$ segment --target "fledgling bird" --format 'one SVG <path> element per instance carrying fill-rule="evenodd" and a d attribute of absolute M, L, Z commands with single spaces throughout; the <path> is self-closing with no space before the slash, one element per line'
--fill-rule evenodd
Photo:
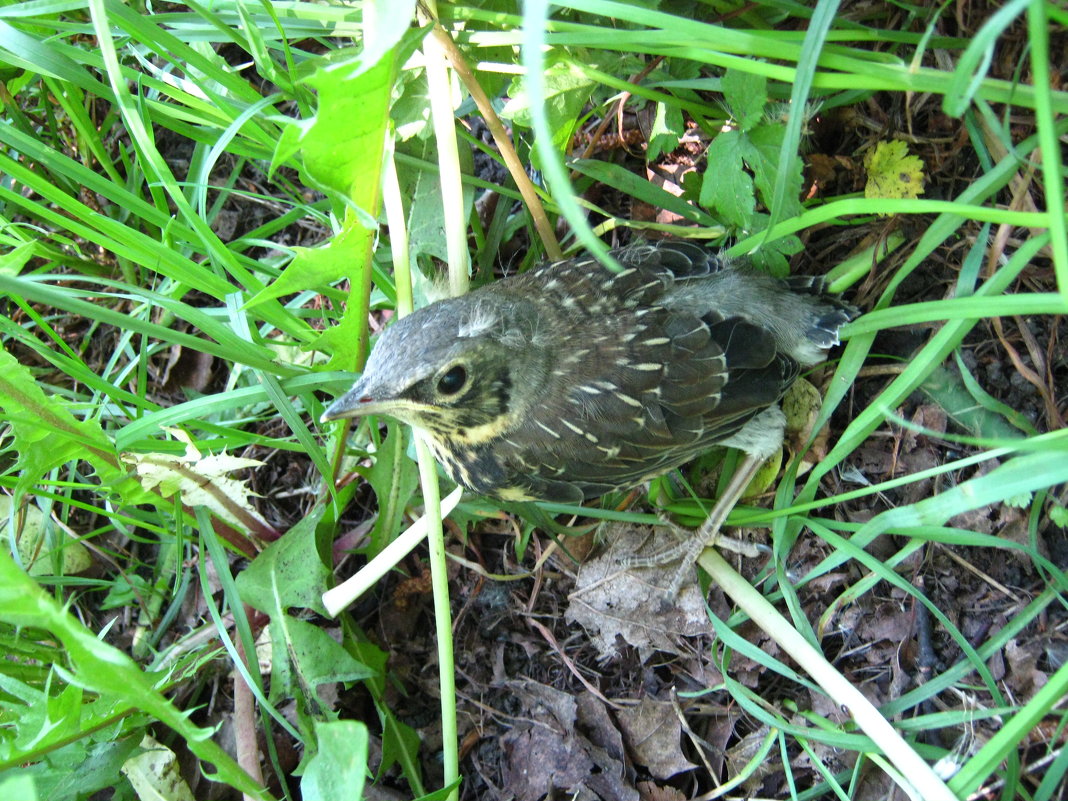
<path fill-rule="evenodd" d="M 856 309 L 825 293 L 821 279 L 777 279 L 732 263 L 687 240 L 664 240 L 611 251 L 624 270 L 616 274 L 589 257 L 544 264 L 522 274 L 499 280 L 463 296 L 436 302 L 392 324 L 383 332 L 356 384 L 325 411 L 323 421 L 372 414 L 388 414 L 422 431 L 431 450 L 453 480 L 472 491 L 506 501 L 546 500 L 575 503 L 660 476 L 717 444 L 740 448 L 748 456 L 693 544 L 682 553 L 692 561 L 717 531 L 760 463 L 782 445 L 784 418 L 777 404 L 803 367 L 820 362 L 839 340 L 838 329 L 856 315 Z"/>

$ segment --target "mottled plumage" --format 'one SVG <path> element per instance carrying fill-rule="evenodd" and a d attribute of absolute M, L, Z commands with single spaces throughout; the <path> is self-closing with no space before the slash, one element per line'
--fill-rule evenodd
<path fill-rule="evenodd" d="M 535 499 L 576 502 L 665 473 L 715 444 L 733 445 L 762 458 L 781 444 L 783 419 L 776 405 L 803 366 L 819 362 L 838 340 L 838 328 L 854 316 L 853 308 L 824 294 L 821 281 L 808 279 L 779 280 L 738 267 L 687 241 L 667 241 L 628 247 L 612 254 L 626 269 L 615 274 L 589 257 L 545 264 L 526 273 L 497 281 L 462 297 L 437 302 L 389 326 L 376 343 L 361 379 L 324 414 L 324 420 L 367 414 L 388 414 L 425 431 L 432 450 L 455 481 L 476 492 L 509 501 Z"/>

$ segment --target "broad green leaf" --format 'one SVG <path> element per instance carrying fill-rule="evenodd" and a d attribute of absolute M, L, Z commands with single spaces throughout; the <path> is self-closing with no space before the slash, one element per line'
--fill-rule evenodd
<path fill-rule="evenodd" d="M 313 610 L 325 616 L 321 598 L 330 576 L 330 570 L 323 562 L 316 539 L 316 527 L 326 508 L 321 503 L 279 539 L 262 552 L 237 578 L 238 589 L 244 602 L 274 617 L 291 607 Z"/>
<path fill-rule="evenodd" d="M 388 53 L 373 65 L 365 68 L 359 58 L 321 67 L 306 82 L 318 92 L 318 111 L 312 119 L 293 123 L 284 135 L 287 141 L 280 149 L 290 150 L 294 136 L 302 156 L 301 176 L 307 185 L 321 189 L 344 211 L 342 229 L 328 246 L 312 249 L 298 249 L 296 256 L 280 277 L 248 302 L 250 307 L 269 299 L 329 283 L 343 277 L 351 278 L 354 286 L 363 286 L 358 276 L 369 260 L 379 207 L 382 164 L 395 60 Z M 320 341 L 315 347 L 325 350 Z"/>
<path fill-rule="evenodd" d="M 771 201 L 777 177 L 784 172 L 786 176 L 785 192 L 778 219 L 793 218 L 801 212 L 800 197 L 803 176 L 801 158 L 796 156 L 785 163 L 781 163 L 781 149 L 786 133 L 786 127 L 780 124 L 760 124 L 747 133 L 748 146 L 745 151 L 744 158 L 752 173 L 761 200 L 766 207 Z"/>
<path fill-rule="evenodd" d="M 393 104 L 390 115 L 399 141 L 404 142 L 414 138 L 425 139 L 432 133 L 429 88 L 424 71 L 404 70 L 398 80 L 398 84 L 403 84 L 399 96 Z"/>
<path fill-rule="evenodd" d="M 4 549 L 0 549 L 0 620 L 13 625 L 47 630 L 60 640 L 74 669 L 72 673 L 57 667 L 67 682 L 145 711 L 180 734 L 194 754 L 215 766 L 220 778 L 256 798 L 265 799 L 269 797 L 228 754 L 210 739 L 211 731 L 192 724 L 186 713 L 178 709 L 157 687 L 160 677 L 145 673 L 126 653 L 104 642 L 42 589 L 18 567 Z"/>
<path fill-rule="evenodd" d="M 418 259 L 422 254 L 447 263 L 447 252 L 443 235 L 444 225 L 444 214 L 441 190 L 441 180 L 437 168 L 438 155 L 434 138 L 414 139 L 398 145 L 398 152 L 413 157 L 398 163 L 398 176 L 405 204 L 409 245 L 409 259 L 413 266 L 427 261 Z M 426 301 L 432 287 L 420 271 L 413 271 L 413 281 L 417 307 Z M 475 171 L 471 148 L 461 147 L 458 152 L 462 172 L 469 175 Z M 466 184 L 463 189 L 463 211 L 465 218 L 470 214 L 474 200 L 474 188 Z"/>
<path fill-rule="evenodd" d="M 646 161 L 655 161 L 662 154 L 670 153 L 678 147 L 679 141 L 685 132 L 685 125 L 681 109 L 677 106 L 659 102 L 656 106 L 656 111 L 652 128 L 650 133 L 646 155 Z"/>
<path fill-rule="evenodd" d="M 736 69 L 727 69 L 723 76 L 721 84 L 726 102 L 736 127 L 743 131 L 747 131 L 753 128 L 762 120 L 767 99 L 767 80 L 765 76 Z"/>
<path fill-rule="evenodd" d="M 33 778 L 41 798 L 48 799 L 77 799 L 88 798 L 101 791 L 115 789 L 125 786 L 121 772 L 122 765 L 137 748 L 141 736 L 125 736 L 110 742 L 94 742 L 88 737 L 48 752 L 44 759 L 19 769 Z M 1 796 L 2 798 L 21 801 L 20 796 Z"/>
<path fill-rule="evenodd" d="M 559 151 L 566 152 L 577 125 L 578 118 L 589 99 L 596 85 L 578 66 L 567 59 L 560 59 L 548 65 L 544 72 L 545 90 L 545 109 L 553 134 L 553 144 Z M 519 77 L 513 80 L 509 92 L 509 99 L 499 114 L 521 126 L 530 127 L 532 123 L 530 105 L 523 79 Z"/>
<path fill-rule="evenodd" d="M 755 197 L 753 181 L 745 169 L 744 154 L 750 150 L 745 135 L 739 131 L 724 131 L 713 140 L 707 152 L 707 164 L 701 189 L 700 204 L 711 210 L 727 222 L 738 227 L 749 228 L 755 208 Z"/>
<path fill-rule="evenodd" d="M 779 277 L 784 277 L 789 274 L 788 257 L 801 251 L 803 247 L 801 240 L 795 235 L 789 235 L 762 243 L 758 250 L 747 255 L 753 266 Z M 755 214 L 752 221 L 750 233 L 758 233 L 764 230 L 767 226 L 769 218 L 767 214 Z"/>
<path fill-rule="evenodd" d="M 308 762 L 300 786 L 302 798 L 306 801 L 347 801 L 360 798 L 368 772 L 367 764 L 369 740 L 367 726 L 357 721 L 316 722 L 315 733 L 318 750 L 315 756 Z"/>
<path fill-rule="evenodd" d="M 0 781 L 0 797 L 11 799 L 18 799 L 22 801 L 38 801 L 39 797 L 34 778 L 23 771 L 5 776 Z"/>
<path fill-rule="evenodd" d="M 357 63 L 332 64 L 316 71 L 306 82 L 317 91 L 319 100 L 318 111 L 301 137 L 303 164 L 302 178 L 309 184 L 349 201 L 369 214 L 372 219 L 376 216 L 379 187 L 373 179 L 380 175 L 394 68 L 393 58 L 387 56 L 365 70 Z"/>
<path fill-rule="evenodd" d="M 342 645 L 332 639 L 325 629 L 287 615 L 284 623 L 286 636 L 285 641 L 296 669 L 301 678 L 301 684 L 306 688 L 311 688 L 327 682 L 350 682 L 363 680 L 378 675 L 378 671 L 360 662 L 349 654 Z"/>

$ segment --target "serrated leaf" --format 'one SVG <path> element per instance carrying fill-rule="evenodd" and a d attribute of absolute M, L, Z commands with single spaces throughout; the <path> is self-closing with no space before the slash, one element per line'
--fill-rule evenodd
<path fill-rule="evenodd" d="M 755 196 L 753 180 L 745 170 L 744 154 L 748 147 L 744 134 L 739 131 L 724 131 L 713 140 L 707 152 L 707 165 L 702 182 L 700 200 L 701 205 L 712 210 L 726 222 L 745 229 L 750 223 L 755 210 Z"/>
<path fill-rule="evenodd" d="M 237 578 L 237 586 L 243 602 L 274 617 L 290 607 L 307 608 L 326 615 L 321 598 L 331 574 L 320 555 L 316 539 L 316 526 L 326 510 L 321 503 L 279 539 L 262 552 Z"/>
<path fill-rule="evenodd" d="M 301 178 L 304 182 L 325 192 L 345 211 L 341 230 L 327 247 L 301 250 L 279 278 L 247 302 L 249 306 L 348 276 L 356 286 L 359 273 L 369 260 L 379 208 L 384 149 L 395 64 L 391 50 L 369 67 L 361 57 L 320 67 L 305 82 L 317 91 L 319 102 L 316 114 L 311 119 L 292 122 L 283 137 L 291 151 L 294 137 L 302 156 Z M 333 369 L 352 369 L 353 365 L 330 364 Z"/>
<path fill-rule="evenodd" d="M 864 164 L 869 176 L 865 188 L 865 196 L 871 198 L 914 198 L 923 193 L 924 173 L 922 160 L 916 156 L 909 155 L 907 143 L 901 140 L 881 142 L 864 156 Z"/>
<path fill-rule="evenodd" d="M 776 219 L 787 219 L 801 213 L 800 195 L 803 177 L 801 158 L 794 157 L 786 164 L 781 163 L 781 150 L 786 131 L 785 126 L 773 124 L 761 124 L 752 129 L 747 136 L 749 146 L 744 153 L 745 160 L 752 171 L 759 195 L 766 205 L 770 204 L 777 176 L 784 171 L 787 177 L 783 203 L 783 208 L 779 209 Z"/>
<path fill-rule="evenodd" d="M 656 111 L 648 142 L 646 161 L 654 161 L 659 158 L 661 154 L 673 152 L 678 146 L 681 138 L 685 132 L 685 124 L 681 109 L 676 106 L 659 102 L 656 106 Z"/>
<path fill-rule="evenodd" d="M 250 300 L 247 305 L 251 307 L 264 300 L 302 290 L 312 286 L 329 283 L 345 275 L 356 284 L 359 280 L 359 271 L 370 253 L 370 247 L 374 234 L 372 228 L 377 229 L 377 225 L 368 226 L 355 210 L 342 230 L 324 244 L 314 248 L 299 246 L 292 247 L 294 257 L 282 274 L 273 284 Z"/>
<path fill-rule="evenodd" d="M 228 474 L 236 470 L 262 466 L 261 461 L 221 454 L 203 456 L 185 433 L 175 429 L 172 434 L 186 443 L 186 453 L 180 456 L 164 453 L 137 454 L 128 452 L 121 457 L 124 462 L 133 466 L 146 490 L 156 490 L 164 497 L 180 496 L 182 502 L 189 506 L 205 506 L 218 517 L 246 532 L 254 529 L 267 530 L 271 527 L 250 502 L 249 497 L 254 494 L 243 480 L 231 478 Z"/>
<path fill-rule="evenodd" d="M 18 455 L 15 471 L 19 476 L 15 494 L 17 498 L 51 469 L 72 461 L 84 460 L 92 466 L 104 484 L 109 484 L 128 504 L 157 503 L 159 498 L 142 491 L 137 483 L 129 478 L 121 468 L 114 446 L 97 421 L 76 419 L 67 409 L 64 403 L 54 396 L 49 397 L 40 389 L 29 370 L 0 346 L 0 410 L 14 433 L 14 448 Z"/>
<path fill-rule="evenodd" d="M 358 349 L 352 344 L 358 342 L 366 328 L 367 322 L 348 311 L 358 308 L 358 304 L 347 304 L 345 313 L 336 325 L 326 328 L 310 347 L 333 354 L 324 370 L 340 370 L 354 372 L 357 367 Z M 352 282 L 354 286 L 362 285 L 357 278 Z M 369 261 L 364 263 L 365 269 L 370 269 Z"/>
<path fill-rule="evenodd" d="M 211 737 L 212 731 L 198 727 L 158 689 L 159 676 L 146 673 L 124 652 L 101 640 L 15 565 L 5 549 L 0 548 L 0 620 L 10 624 L 46 630 L 61 641 L 69 664 L 73 665 L 74 673 L 55 665 L 62 681 L 99 693 L 111 702 L 121 702 L 129 708 L 142 710 L 177 732 L 187 743 L 191 751 L 203 760 L 214 764 L 220 779 L 255 797 L 262 797 L 262 790 Z M 115 744 L 100 744 L 107 747 Z"/>
<path fill-rule="evenodd" d="M 1062 528 L 1068 528 L 1068 508 L 1059 504 L 1055 504 L 1051 508 L 1049 513 L 1051 521 L 1056 525 Z"/>
<path fill-rule="evenodd" d="M 743 131 L 747 131 L 761 122 L 767 100 L 767 80 L 765 76 L 734 69 L 727 69 L 722 78 L 721 86 L 727 106 L 732 116 L 735 126 Z"/>
<path fill-rule="evenodd" d="M 553 133 L 553 144 L 562 152 L 566 151 L 575 130 L 580 113 L 592 94 L 595 84 L 578 66 L 565 58 L 547 66 L 544 75 L 545 108 Z M 531 127 L 530 103 L 522 76 L 514 79 L 509 90 L 509 98 L 499 115 L 523 127 Z"/>
<path fill-rule="evenodd" d="M 1008 506 L 1016 508 L 1027 508 L 1031 503 L 1033 499 L 1033 494 L 1030 492 L 1022 492 L 1010 496 L 1005 499 L 1004 503 Z"/>
<path fill-rule="evenodd" d="M 317 113 L 307 126 L 301 139 L 303 166 L 302 177 L 307 183 L 351 201 L 374 217 L 377 212 L 378 181 L 371 181 L 369 177 L 381 175 L 381 163 L 391 97 L 394 62 L 390 55 L 385 54 L 372 66 L 364 68 L 361 59 L 330 65 L 317 71 L 307 79 L 307 84 L 316 90 L 319 100 Z"/>
<path fill-rule="evenodd" d="M 35 686 L 21 682 L 13 676 L 0 674 L 0 690 L 4 691 L 0 699 L 0 714 L 8 722 L 4 738 L 0 738 L 0 758 L 8 762 L 19 762 L 20 757 L 43 747 L 81 736 L 80 716 L 83 693 L 80 688 L 68 686 L 52 697 Z"/>

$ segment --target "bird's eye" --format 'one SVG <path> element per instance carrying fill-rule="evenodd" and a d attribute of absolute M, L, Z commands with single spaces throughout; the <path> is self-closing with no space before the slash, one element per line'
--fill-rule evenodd
<path fill-rule="evenodd" d="M 447 372 L 442 375 L 438 381 L 437 386 L 438 391 L 443 395 L 454 395 L 462 389 L 467 381 L 467 373 L 465 369 L 462 365 L 457 364 L 451 367 Z"/>

